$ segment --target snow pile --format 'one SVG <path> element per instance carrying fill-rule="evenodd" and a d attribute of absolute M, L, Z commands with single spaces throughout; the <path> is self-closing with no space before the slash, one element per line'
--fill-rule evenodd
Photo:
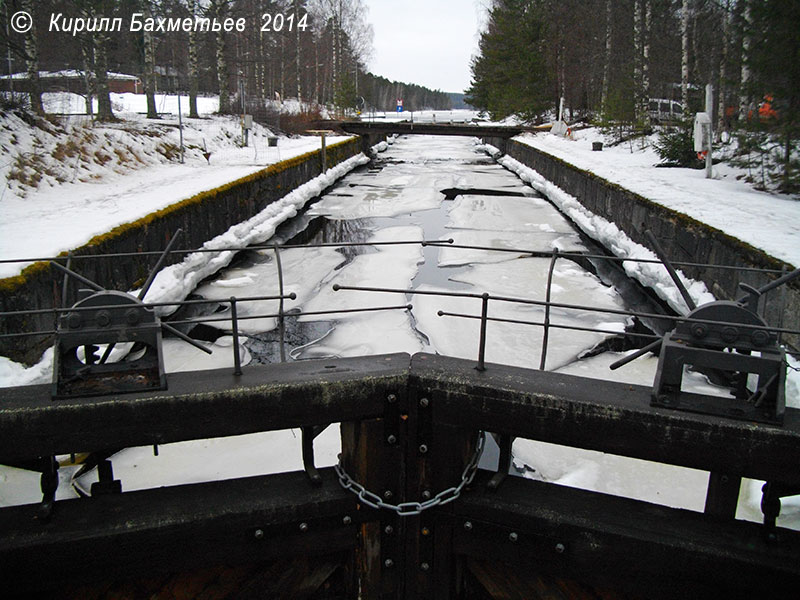
<path fill-rule="evenodd" d="M 307 201 L 318 195 L 335 181 L 351 170 L 370 161 L 362 153 L 339 164 L 294 190 L 279 200 L 267 206 L 260 213 L 245 221 L 232 226 L 224 233 L 203 244 L 203 250 L 211 250 L 229 247 L 241 247 L 266 241 L 273 235 L 277 226 L 297 214 L 298 209 L 305 205 Z M 198 252 L 190 254 L 180 263 L 167 267 L 159 272 L 145 298 L 145 302 L 169 302 L 183 300 L 201 281 L 229 264 L 237 252 L 226 249 L 218 252 Z M 168 307 L 162 307 L 162 313 L 170 311 Z"/>
<path fill-rule="evenodd" d="M 637 259 L 658 259 L 655 254 L 643 246 L 634 242 L 613 223 L 587 210 L 575 197 L 568 194 L 531 168 L 508 156 L 504 156 L 498 161 L 548 198 L 588 235 L 619 257 Z M 684 300 L 664 267 L 658 264 L 624 261 L 623 267 L 628 275 L 636 279 L 641 283 L 654 289 L 659 296 L 679 313 L 684 314 L 689 311 Z M 715 300 L 714 296 L 708 291 L 704 283 L 687 278 L 679 270 L 678 272 L 685 286 L 698 306 Z"/>

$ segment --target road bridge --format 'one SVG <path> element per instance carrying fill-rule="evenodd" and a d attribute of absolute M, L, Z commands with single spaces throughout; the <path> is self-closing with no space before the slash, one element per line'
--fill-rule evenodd
<path fill-rule="evenodd" d="M 365 150 L 377 143 L 387 135 L 397 134 L 439 135 L 477 137 L 504 150 L 505 141 L 526 131 L 534 131 L 533 129 L 520 126 L 508 126 L 484 125 L 461 123 L 433 123 L 429 122 L 417 123 L 409 121 L 393 122 L 389 121 L 381 122 L 351 121 L 325 121 L 324 126 L 330 129 L 334 129 L 361 136 Z"/>

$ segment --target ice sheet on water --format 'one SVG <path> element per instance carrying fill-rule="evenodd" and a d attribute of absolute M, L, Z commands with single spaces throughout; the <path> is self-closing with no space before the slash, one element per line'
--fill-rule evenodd
<path fill-rule="evenodd" d="M 346 259 L 332 247 L 316 248 L 290 248 L 279 251 L 284 282 L 284 294 L 293 292 L 297 296 L 295 300 L 284 299 L 284 312 L 301 306 L 314 292 L 321 281 Z M 227 300 L 232 296 L 242 297 L 268 295 L 278 295 L 279 291 L 277 264 L 273 250 L 257 251 L 264 262 L 237 268 L 227 269 L 222 277 L 199 287 L 195 292 L 207 299 Z M 260 300 L 237 303 L 237 314 L 239 318 L 239 328 L 243 331 L 253 333 L 270 331 L 278 325 L 275 317 L 248 318 L 252 316 L 278 314 L 279 300 Z M 215 325 L 221 329 L 230 330 L 230 322 Z M 224 312 L 214 314 L 218 316 L 229 314 L 229 303 Z"/>
<path fill-rule="evenodd" d="M 331 219 L 353 219 L 369 217 L 390 217 L 438 208 L 444 198 L 440 190 L 452 186 L 453 176 L 438 174 L 429 170 L 409 165 L 388 165 L 381 173 L 381 186 L 374 186 L 374 176 L 369 174 L 357 174 L 350 177 L 348 187 L 338 188 L 327 194 L 308 211 L 308 215 L 324 215 Z"/>
<path fill-rule="evenodd" d="M 479 320 L 436 315 L 441 311 L 480 316 L 481 299 L 422 295 L 413 298 L 417 328 L 427 336 L 432 346 L 438 353 L 472 359 L 478 355 Z M 544 300 L 549 259 L 530 257 L 510 260 L 502 263 L 471 266 L 451 276 L 452 280 L 470 284 L 476 292 L 535 300 Z M 542 348 L 542 328 L 530 325 L 495 322 L 489 322 L 487 330 L 486 361 L 538 369 Z M 605 286 L 593 275 L 562 259 L 558 261 L 554 272 L 551 301 L 555 302 L 587 305 L 597 308 L 621 309 L 623 303 L 614 290 Z M 607 334 L 555 328 L 550 330 L 547 358 L 547 368 L 556 368 L 573 361 L 580 354 L 603 340 Z M 613 331 L 623 331 L 627 321 L 627 317 L 597 312 L 588 312 L 553 308 L 550 316 L 552 324 L 602 328 Z M 544 307 L 494 301 L 489 304 L 489 317 L 523 320 L 539 323 L 544 321 Z M 418 291 L 442 291 L 432 286 L 419 286 Z"/>
<path fill-rule="evenodd" d="M 170 338 L 162 340 L 162 351 L 165 369 L 168 373 L 184 371 L 194 371 L 227 368 L 233 369 L 234 365 L 233 350 L 233 336 L 222 336 L 213 343 L 199 342 L 212 350 L 212 354 L 207 354 L 180 339 Z M 242 345 L 240 340 L 239 352 L 241 365 L 247 365 L 251 359 L 248 349 Z"/>
<path fill-rule="evenodd" d="M 556 248 L 562 251 L 587 252 L 577 233 L 563 233 L 548 231 L 548 225 L 543 224 L 540 232 L 503 231 L 488 231 L 465 229 L 453 230 L 442 237 L 454 239 L 454 245 L 478 246 L 502 249 L 549 252 Z M 457 266 L 474 263 L 500 263 L 520 255 L 515 253 L 498 251 L 442 246 L 439 252 L 439 266 Z"/>
<path fill-rule="evenodd" d="M 462 229 L 513 232 L 525 232 L 534 234 L 547 233 L 574 234 L 575 230 L 563 216 L 545 200 L 538 198 L 504 197 L 480 195 L 463 195 L 456 198 L 448 212 L 449 220 L 448 229 Z"/>
<path fill-rule="evenodd" d="M 417 267 L 423 258 L 421 246 L 413 244 L 393 246 L 375 246 L 375 252 L 358 255 L 347 265 L 324 280 L 320 290 L 303 308 L 308 312 L 355 308 L 401 306 L 409 303 L 404 293 L 379 293 L 343 290 L 333 291 L 332 284 L 369 287 L 407 289 L 417 272 Z M 333 356 L 351 356 L 375 354 L 386 352 L 418 352 L 424 347 L 414 330 L 409 315 L 404 310 L 388 310 L 376 312 L 311 315 L 299 317 L 301 321 L 319 320 L 323 321 L 336 320 L 333 330 L 323 338 L 295 351 L 295 358 L 309 358 Z M 413 240 L 421 239 L 422 229 L 416 226 L 398 226 L 378 230 L 369 240 L 375 242 Z"/>
<path fill-rule="evenodd" d="M 338 321 L 331 332 L 322 339 L 294 351 L 293 358 L 302 359 L 363 356 L 399 352 L 413 354 L 423 350 L 423 345 L 419 337 L 414 331 L 408 311 L 392 310 L 370 313 L 365 313 Z"/>
<path fill-rule="evenodd" d="M 344 290 L 333 291 L 332 285 L 407 289 L 416 274 L 418 265 L 423 259 L 422 246 L 415 244 L 374 246 L 374 251 L 356 256 L 350 263 L 341 269 L 331 273 L 324 279 L 318 292 L 305 304 L 304 311 L 311 312 L 353 308 L 403 305 L 407 303 L 406 294 L 394 293 L 380 293 Z M 417 226 L 396 226 L 378 230 L 368 241 L 375 242 L 405 241 L 422 239 L 422 229 Z M 355 319 L 355 315 L 341 314 L 312 315 L 300 317 L 300 321 L 342 319 Z"/>

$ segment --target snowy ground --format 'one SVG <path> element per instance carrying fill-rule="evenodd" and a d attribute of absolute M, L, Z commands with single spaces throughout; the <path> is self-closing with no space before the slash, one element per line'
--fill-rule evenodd
<path fill-rule="evenodd" d="M 0 259 L 54 256 L 63 251 L 78 247 L 96 235 L 197 194 L 261 170 L 267 165 L 321 148 L 321 138 L 314 136 L 292 138 L 280 137 L 277 148 L 268 145 L 269 130 L 256 124 L 250 133 L 247 147 L 241 147 L 242 133 L 238 118 L 203 115 L 216 109 L 216 99 L 201 98 L 199 104 L 201 119 L 184 119 L 185 163 L 180 165 L 177 97 L 158 96 L 157 104 L 174 113 L 156 121 L 143 119 L 144 96 L 131 94 L 113 94 L 112 99 L 122 123 L 95 124 L 86 117 L 67 118 L 57 125 L 46 122 L 40 127 L 31 127 L 16 115 L 8 114 L 0 121 L 0 146 L 7 158 L 0 167 L 5 183 L 0 194 Z M 83 98 L 73 94 L 49 94 L 44 98 L 50 107 L 60 103 L 64 113 L 80 108 Z M 30 261 L 0 263 L 0 278 L 16 275 Z M 183 97 L 182 112 L 188 112 L 188 98 Z M 329 145 L 347 138 L 333 137 L 327 140 Z M 203 155 L 204 149 L 212 154 L 207 162 Z"/>
<path fill-rule="evenodd" d="M 651 145 L 642 147 L 641 140 L 605 148 L 600 152 L 592 151 L 592 142 L 605 140 L 603 134 L 596 128 L 575 131 L 570 139 L 548 133 L 524 134 L 514 139 L 553 155 L 667 207 L 685 214 L 765 251 L 768 254 L 796 266 L 800 266 L 800 201 L 788 196 L 754 190 L 752 185 L 736 178 L 747 174 L 744 170 L 721 163 L 713 166 L 713 179 L 705 179 L 705 170 L 682 168 L 654 168 L 661 160 Z"/>

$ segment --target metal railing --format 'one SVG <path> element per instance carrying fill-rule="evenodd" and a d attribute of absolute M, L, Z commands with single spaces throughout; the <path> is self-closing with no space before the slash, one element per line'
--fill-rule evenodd
<path fill-rule="evenodd" d="M 664 265 L 659 259 L 629 258 L 580 252 L 548 251 L 523 248 L 503 248 L 475 245 L 455 244 L 453 238 L 445 240 L 414 240 L 316 243 L 312 244 L 269 244 L 191 249 L 168 249 L 164 251 L 132 252 L 76 256 L 15 259 L 1 259 L 0 263 L 25 262 L 48 260 L 53 262 L 83 259 L 118 258 L 179 254 L 255 251 L 273 251 L 276 261 L 278 294 L 240 297 L 232 296 L 225 299 L 200 299 L 159 302 L 142 302 L 147 309 L 168 308 L 176 310 L 184 306 L 216 304 L 228 304 L 229 316 L 213 315 L 166 321 L 170 326 L 230 322 L 233 343 L 232 349 L 236 374 L 241 372 L 239 321 L 269 318 L 278 319 L 280 361 L 286 362 L 285 318 L 373 312 L 388 310 L 413 310 L 412 304 L 342 308 L 307 312 L 296 309 L 286 312 L 284 301 L 298 298 L 294 292 L 287 293 L 281 259 L 281 251 L 292 249 L 414 245 L 507 253 L 525 257 L 550 258 L 544 301 L 489 293 L 361 286 L 332 285 L 332 291 L 353 291 L 477 299 L 481 301 L 480 315 L 438 310 L 437 316 L 479 320 L 480 326 L 477 354 L 478 370 L 485 370 L 487 323 L 494 322 L 542 327 L 542 347 L 538 369 L 545 370 L 551 330 L 561 329 L 653 340 L 661 338 L 658 334 L 613 330 L 552 322 L 551 310 L 599 313 L 649 320 L 659 320 L 673 323 L 695 323 L 738 326 L 745 331 L 765 330 L 779 334 L 800 335 L 800 330 L 792 328 L 750 325 L 688 318 L 684 316 L 573 304 L 552 301 L 552 285 L 557 259 L 564 259 L 580 263 L 589 260 L 601 260 L 617 263 L 627 262 Z M 500 302 L 544 307 L 542 321 L 535 321 L 489 316 L 489 302 Z M 96 306 L 85 308 L 74 306 L 0 312 L 0 318 L 52 314 L 56 320 L 59 315 L 84 310 L 111 310 L 130 307 L 124 306 Z M 785 274 L 785 270 L 748 268 L 729 265 L 713 265 L 685 262 L 673 262 L 675 266 L 701 267 L 763 273 L 771 276 Z M 238 315 L 242 303 L 278 300 L 278 311 L 274 313 Z M 55 328 L 46 330 L 0 334 L 0 339 L 8 338 L 55 335 Z M 180 335 L 187 342 L 198 344 L 186 336 Z"/>

